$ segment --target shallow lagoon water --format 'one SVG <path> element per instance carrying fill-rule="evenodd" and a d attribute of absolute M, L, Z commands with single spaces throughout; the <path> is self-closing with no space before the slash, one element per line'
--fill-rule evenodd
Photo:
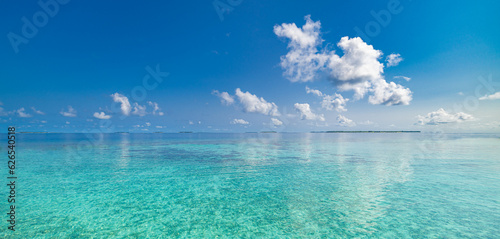
<path fill-rule="evenodd" d="M 349 238 L 355 237 L 400 238 L 500 238 L 500 135 L 486 134 L 436 134 L 400 133 L 394 134 L 342 133 L 214 134 L 200 133 L 196 134 L 110 134 L 96 135 L 74 134 L 19 134 L 17 144 L 17 221 L 16 232 L 7 231 L 6 213 L 0 230 L 1 238 L 58 238 L 85 237 L 106 238 L 110 237 L 193 238 L 237 237 L 246 238 Z M 0 207 L 5 213 L 8 209 L 7 200 L 1 200 Z M 4 187 L 2 195 L 6 195 L 8 187 Z M 2 174 L 7 177 L 6 165 Z"/>

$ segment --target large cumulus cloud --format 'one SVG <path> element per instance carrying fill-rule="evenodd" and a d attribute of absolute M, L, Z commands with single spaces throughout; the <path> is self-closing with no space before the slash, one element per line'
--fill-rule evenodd
<path fill-rule="evenodd" d="M 412 93 L 410 89 L 393 82 L 387 82 L 383 76 L 384 70 L 384 65 L 380 60 L 383 54 L 381 51 L 366 43 L 359 37 L 350 38 L 346 36 L 341 38 L 337 45 L 343 54 L 340 55 L 335 52 L 322 47 L 323 40 L 320 33 L 321 23 L 312 21 L 309 15 L 305 17 L 306 23 L 301 28 L 297 27 L 295 23 L 285 23 L 274 26 L 274 33 L 279 37 L 288 39 L 288 53 L 281 57 L 281 66 L 284 70 L 284 76 L 293 82 L 305 82 L 312 81 L 318 78 L 323 74 L 326 74 L 328 79 L 334 83 L 338 90 L 343 91 L 353 91 L 355 99 L 363 99 L 365 95 L 369 95 L 369 103 L 373 104 L 394 105 L 408 105 L 412 99 Z M 400 54 L 390 54 L 400 59 Z M 391 61 L 391 65 L 397 65 L 395 62 Z"/>

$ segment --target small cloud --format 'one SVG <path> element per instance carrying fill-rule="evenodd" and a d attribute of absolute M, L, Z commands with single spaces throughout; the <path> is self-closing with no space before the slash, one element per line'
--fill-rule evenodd
<path fill-rule="evenodd" d="M 490 95 L 486 95 L 482 97 L 479 98 L 479 100 L 496 100 L 500 99 L 500 92 L 496 92 L 496 93 Z"/>
<path fill-rule="evenodd" d="M 357 124 L 362 125 L 372 125 L 375 123 L 373 122 L 372 122 L 369 120 L 361 122 L 360 122 Z"/>
<path fill-rule="evenodd" d="M 145 116 L 147 114 L 146 111 L 146 106 L 142 106 L 137 103 L 134 103 L 134 111 L 133 109 L 132 114 L 137 115 L 141 117 Z"/>
<path fill-rule="evenodd" d="M 146 122 L 145 124 L 147 127 L 151 126 L 151 123 L 150 122 Z"/>
<path fill-rule="evenodd" d="M 5 112 L 3 108 L 1 106 L 0 109 L 0 116 L 6 116 L 10 113 L 12 112 Z"/>
<path fill-rule="evenodd" d="M 311 89 L 310 88 L 306 86 L 306 91 L 307 93 L 311 93 L 318 96 L 323 98 L 322 103 L 321 101 L 322 108 L 326 109 L 327 110 L 335 110 L 339 112 L 347 111 L 346 107 L 346 103 L 350 100 L 346 98 L 345 99 L 342 95 L 335 93 L 334 95 L 330 95 L 324 94 L 320 91 L 319 90 Z"/>
<path fill-rule="evenodd" d="M 111 115 L 107 115 L 103 112 L 97 113 L 99 112 L 96 112 L 92 115 L 96 118 L 105 120 L 106 119 L 110 119 L 111 117 Z"/>
<path fill-rule="evenodd" d="M 393 54 L 395 53 L 388 55 L 386 58 L 386 65 L 387 67 L 396 66 L 402 61 L 403 61 L 403 59 L 400 54 Z"/>
<path fill-rule="evenodd" d="M 44 120 L 43 120 L 40 122 L 44 124 L 48 122 Z"/>
<path fill-rule="evenodd" d="M 235 94 L 243 107 L 243 110 L 246 112 L 261 113 L 259 114 L 274 116 L 279 116 L 280 114 L 278 110 L 278 106 L 275 103 L 271 102 L 267 102 L 264 98 L 260 97 L 260 98 L 255 95 L 256 94 L 252 94 L 249 92 L 242 92 L 238 87 Z"/>
<path fill-rule="evenodd" d="M 464 94 L 463 92 L 458 92 L 457 94 L 461 96 L 465 95 Z"/>
<path fill-rule="evenodd" d="M 404 79 L 405 81 L 409 81 L 412 79 L 410 77 L 402 76 L 395 76 L 392 78 L 397 79 Z"/>
<path fill-rule="evenodd" d="M 215 89 L 212 94 L 217 96 L 221 99 L 221 103 L 226 105 L 230 105 L 236 102 L 234 97 L 236 97 L 242 107 L 244 112 L 259 113 L 265 115 L 275 116 L 279 116 L 280 114 L 278 110 L 278 106 L 272 102 L 268 102 L 263 98 L 250 93 L 251 92 L 243 92 L 239 87 L 235 91 L 235 96 L 228 95 L 230 94 L 226 92 L 221 93 Z"/>
<path fill-rule="evenodd" d="M 349 119 L 346 117 L 342 115 L 338 115 L 337 119 L 338 125 L 345 127 L 351 127 L 356 126 L 355 122 L 353 120 Z"/>
<path fill-rule="evenodd" d="M 271 121 L 274 126 L 279 126 L 283 125 L 283 122 L 278 119 L 274 118 L 271 118 Z"/>
<path fill-rule="evenodd" d="M 307 93 L 311 93 L 320 97 L 324 96 L 323 95 L 323 93 L 321 91 L 309 88 L 310 87 L 306 86 L 306 91 Z"/>
<path fill-rule="evenodd" d="M 23 108 L 25 107 L 21 108 L 17 110 L 18 116 L 24 118 L 31 117 L 33 116 L 25 112 L 25 108 Z"/>
<path fill-rule="evenodd" d="M 190 124 L 188 125 L 193 125 L 194 124 L 193 121 L 190 120 L 188 123 Z"/>
<path fill-rule="evenodd" d="M 131 105 L 127 97 L 118 93 L 115 93 L 111 95 L 111 96 L 114 102 L 119 103 L 120 103 L 121 106 L 120 107 L 123 115 L 129 115 L 131 111 Z"/>
<path fill-rule="evenodd" d="M 295 109 L 300 113 L 302 121 L 303 120 L 314 120 L 325 121 L 325 119 L 323 115 L 321 113 L 321 115 L 313 113 L 310 108 L 310 105 L 306 103 L 301 104 L 299 103 L 295 103 L 294 106 Z"/>
<path fill-rule="evenodd" d="M 387 106 L 396 105 L 408 105 L 412 99 L 412 92 L 407 88 L 405 88 L 401 85 L 391 82 L 387 83 L 385 80 L 381 80 L 375 84 L 373 91 L 373 95 L 369 95 L 369 103 L 374 104 L 382 104 Z"/>
<path fill-rule="evenodd" d="M 492 122 L 488 122 L 481 125 L 482 127 L 493 128 L 499 128 L 500 126 L 500 121 L 490 121 Z"/>
<path fill-rule="evenodd" d="M 71 107 L 73 106 L 68 106 L 68 110 L 67 111 L 61 110 L 60 114 L 66 117 L 76 117 L 77 115 L 76 116 L 77 111 L 73 108 Z"/>
<path fill-rule="evenodd" d="M 466 121 L 471 121 L 476 119 L 471 115 L 461 112 L 455 113 L 455 114 L 447 112 L 442 108 L 441 108 L 436 111 L 428 113 L 426 116 L 422 116 L 418 115 L 417 117 L 418 119 L 418 125 L 436 125 L 454 123 L 458 123 Z"/>
<path fill-rule="evenodd" d="M 155 126 L 155 127 L 160 129 L 164 127 L 162 126 Z"/>
<path fill-rule="evenodd" d="M 221 99 L 221 103 L 226 105 L 230 105 L 234 103 L 234 97 L 228 94 L 230 93 L 226 92 L 219 92 L 218 90 L 214 90 L 213 89 L 212 94 L 217 96 Z"/>
<path fill-rule="evenodd" d="M 69 125 L 71 123 L 69 121 L 65 121 L 67 122 L 65 123 Z"/>
<path fill-rule="evenodd" d="M 159 106 L 158 107 L 158 103 L 150 101 L 146 102 L 152 107 L 153 107 L 153 111 L 152 113 L 153 115 L 157 115 L 162 116 L 164 113 L 159 110 L 161 110 Z"/>
<path fill-rule="evenodd" d="M 35 107 L 31 107 L 31 108 L 36 114 L 45 115 L 45 113 L 41 111 L 36 109 Z"/>
<path fill-rule="evenodd" d="M 248 125 L 249 123 L 249 122 L 243 119 L 234 119 L 229 123 L 233 124 L 237 124 Z"/>

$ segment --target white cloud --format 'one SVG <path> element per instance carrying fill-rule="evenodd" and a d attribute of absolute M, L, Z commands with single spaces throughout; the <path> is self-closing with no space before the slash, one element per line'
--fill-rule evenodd
<path fill-rule="evenodd" d="M 35 107 L 31 107 L 31 108 L 36 114 L 45 115 L 45 113 L 41 111 L 36 109 Z"/>
<path fill-rule="evenodd" d="M 280 126 L 284 123 L 278 119 L 274 118 L 271 118 L 271 121 L 274 126 Z"/>
<path fill-rule="evenodd" d="M 131 110 L 131 105 L 127 97 L 118 93 L 115 93 L 110 96 L 112 97 L 114 102 L 122 104 L 121 105 L 121 107 L 120 107 L 123 114 L 128 116 L 130 114 Z"/>
<path fill-rule="evenodd" d="M 137 103 L 134 103 L 134 111 L 133 109 L 132 114 L 137 115 L 141 117 L 146 115 L 147 114 L 146 111 L 146 106 L 142 106 Z M 123 104 L 122 105 L 123 107 Z"/>
<path fill-rule="evenodd" d="M 71 123 L 68 121 L 64 122 L 69 125 Z"/>
<path fill-rule="evenodd" d="M 151 126 L 151 123 L 150 122 L 146 122 L 145 124 L 147 127 Z"/>
<path fill-rule="evenodd" d="M 240 88 L 235 89 L 235 96 L 232 96 L 225 92 L 220 93 L 219 91 L 215 90 L 211 93 L 217 96 L 221 99 L 221 103 L 226 105 L 230 105 L 235 103 L 235 97 L 242 107 L 244 112 L 258 113 L 266 115 L 275 116 L 279 116 L 280 114 L 278 110 L 278 106 L 272 102 L 268 102 L 261 97 L 260 98 L 255 95 L 248 92 L 242 92 Z"/>
<path fill-rule="evenodd" d="M 215 90 L 211 93 L 217 96 L 221 99 L 221 103 L 226 105 L 230 105 L 234 103 L 234 97 L 230 95 L 229 94 L 228 92 L 224 92 L 220 93 L 219 91 Z"/>
<path fill-rule="evenodd" d="M 164 113 L 160 111 L 161 109 L 158 105 L 158 103 L 150 101 L 146 102 L 152 107 L 153 107 L 152 115 L 153 113 L 153 115 L 157 115 L 162 116 Z"/>
<path fill-rule="evenodd" d="M 155 126 L 155 127 L 160 129 L 164 127 L 162 126 Z"/>
<path fill-rule="evenodd" d="M 239 87 L 236 90 L 236 96 L 242 105 L 245 112 L 249 112 L 260 113 L 266 115 L 275 116 L 279 116 L 280 114 L 278 110 L 278 108 L 275 103 L 271 102 L 270 103 L 265 100 L 261 96 L 260 98 L 253 94 L 247 91 L 248 92 L 242 92 Z"/>
<path fill-rule="evenodd" d="M 325 121 L 325 119 L 323 115 L 319 115 L 312 112 L 310 108 L 310 105 L 306 103 L 300 104 L 295 102 L 294 107 L 300 114 L 302 120 L 314 120 Z"/>
<path fill-rule="evenodd" d="M 353 90 L 356 94 L 357 98 L 362 98 L 368 91 L 371 85 L 371 81 L 382 78 L 383 68 L 383 64 L 378 61 L 378 59 L 382 54 L 382 52 L 373 48 L 373 46 L 366 44 L 360 37 L 351 38 L 343 36 L 337 45 L 344 53 L 342 57 L 332 52 L 327 67 L 333 80 L 341 91 Z"/>
<path fill-rule="evenodd" d="M 364 125 L 372 125 L 375 123 L 369 120 L 365 120 L 367 121 L 360 122 L 357 124 Z"/>
<path fill-rule="evenodd" d="M 373 104 L 396 105 L 408 105 L 412 99 L 412 92 L 407 88 L 393 82 L 388 82 L 382 77 L 383 69 L 383 64 L 377 60 L 382 54 L 382 52 L 373 48 L 373 46 L 367 44 L 358 37 L 350 39 L 344 36 L 338 44 L 345 54 L 341 58 L 334 54 L 328 68 L 332 71 L 333 78 L 340 90 L 353 90 L 355 93 L 355 98 L 361 99 L 366 93 L 370 92 L 369 103 Z"/>
<path fill-rule="evenodd" d="M 17 110 L 18 116 L 24 118 L 31 117 L 33 116 L 25 112 L 25 108 L 23 107 Z"/>
<path fill-rule="evenodd" d="M 337 119 L 338 125 L 345 127 L 352 127 L 356 125 L 354 121 L 342 115 L 338 115 Z"/>
<path fill-rule="evenodd" d="M 10 114 L 17 112 L 15 111 L 4 111 L 4 108 L 0 107 L 0 116 L 6 116 Z"/>
<path fill-rule="evenodd" d="M 306 24 L 302 28 L 298 28 L 295 23 L 284 23 L 280 25 L 274 25 L 274 32 L 277 36 L 281 37 L 285 37 L 290 39 L 289 47 L 299 47 L 301 48 L 314 47 L 320 44 L 321 40 L 319 36 L 319 31 L 321 27 L 321 23 L 319 21 L 315 22 L 311 20 L 310 15 L 306 15 L 304 19 L 306 20 Z"/>
<path fill-rule="evenodd" d="M 404 79 L 405 81 L 409 81 L 412 79 L 410 77 L 402 76 L 394 76 L 393 79 Z"/>
<path fill-rule="evenodd" d="M 399 55 L 401 54 L 393 54 L 395 53 L 388 55 L 386 58 L 386 65 L 387 67 L 396 66 L 402 61 L 403 61 L 403 58 Z"/>
<path fill-rule="evenodd" d="M 234 119 L 229 123 L 234 124 L 240 124 L 245 125 L 249 124 L 249 122 L 244 120 L 245 119 Z"/>
<path fill-rule="evenodd" d="M 68 106 L 68 111 L 61 110 L 60 114 L 66 117 L 76 117 L 77 115 L 77 111 L 73 108 L 71 107 L 73 106 Z"/>
<path fill-rule="evenodd" d="M 110 119 L 111 117 L 111 115 L 107 115 L 103 112 L 97 113 L 99 112 L 96 112 L 92 115 L 96 118 L 101 119 Z"/>
<path fill-rule="evenodd" d="M 383 69 L 383 64 L 377 60 L 382 54 L 382 52 L 373 48 L 373 46 L 367 44 L 358 37 L 350 39 L 344 36 L 338 44 L 345 54 L 341 58 L 333 54 L 328 68 L 331 70 L 331 74 L 339 89 L 343 91 L 352 89 L 355 93 L 355 98 L 360 99 L 368 92 L 372 93 L 369 98 L 369 103 L 373 104 L 396 105 L 408 105 L 412 99 L 412 92 L 407 88 L 393 82 L 388 82 L 382 77 Z"/>
<path fill-rule="evenodd" d="M 343 97 L 342 95 L 336 93 L 332 96 L 333 95 L 325 95 L 323 96 L 322 107 L 328 110 L 335 110 L 338 112 L 340 112 L 347 111 L 346 106 L 347 101 L 349 101 L 349 99 Z"/>
<path fill-rule="evenodd" d="M 189 123 L 189 125 L 193 125 L 194 124 L 193 121 L 190 120 Z"/>
<path fill-rule="evenodd" d="M 456 123 L 475 120 L 473 116 L 462 112 L 455 113 L 455 114 L 447 112 L 442 108 L 441 108 L 437 110 L 438 111 L 428 113 L 426 116 L 421 116 L 419 115 L 417 116 L 419 125 L 435 125 L 452 123 Z"/>
<path fill-rule="evenodd" d="M 302 82 L 313 81 L 316 77 L 316 72 L 323 67 L 327 59 L 326 55 L 318 52 L 318 47 L 322 42 L 320 35 L 319 37 L 321 24 L 319 21 L 313 22 L 309 15 L 305 17 L 306 23 L 302 28 L 298 28 L 294 23 L 289 24 L 285 23 L 274 26 L 274 33 L 279 37 L 288 38 L 290 41 L 288 45 L 289 51 L 286 55 L 281 57 L 281 67 L 285 70 L 284 74 L 291 82 Z"/>
<path fill-rule="evenodd" d="M 369 96 L 369 102 L 372 104 L 383 104 L 388 106 L 393 105 L 408 105 L 412 98 L 412 92 L 407 88 L 405 88 L 401 85 L 397 84 L 393 82 L 387 83 L 384 79 L 379 79 L 375 85 L 374 83 L 373 94 Z"/>
<path fill-rule="evenodd" d="M 300 81 L 305 82 L 313 80 L 322 73 L 327 73 L 332 81 L 340 91 L 355 91 L 354 99 L 360 99 L 369 93 L 376 93 L 377 95 L 370 103 L 375 104 L 396 105 L 400 104 L 407 105 L 412 99 L 410 90 L 394 83 L 387 83 L 382 75 L 384 66 L 378 59 L 382 56 L 382 52 L 373 48 L 373 46 L 367 44 L 359 37 L 351 38 L 343 36 L 337 45 L 344 53 L 341 57 L 334 52 L 327 49 L 319 49 L 323 41 L 320 36 L 320 21 L 314 22 L 306 15 L 306 23 L 302 28 L 298 28 L 295 24 L 285 24 L 274 26 L 274 31 L 277 36 L 288 38 L 290 41 L 288 45 L 289 51 L 286 55 L 281 57 L 281 67 L 285 70 L 284 74 L 290 81 L 295 82 Z M 381 90 L 387 90 L 387 92 L 381 92 Z M 394 55 L 391 59 L 398 54 L 390 54 Z"/>
<path fill-rule="evenodd" d="M 495 100 L 500 99 L 500 92 L 497 92 L 491 95 L 486 95 L 482 97 L 479 98 L 479 100 Z"/>
<path fill-rule="evenodd" d="M 47 123 L 47 121 L 42 120 L 41 123 L 43 124 Z"/>
<path fill-rule="evenodd" d="M 342 95 L 336 93 L 332 95 L 323 94 L 321 91 L 312 89 L 306 86 L 306 91 L 307 93 L 311 93 L 318 96 L 323 98 L 322 103 L 321 101 L 322 108 L 329 110 L 335 110 L 339 112 L 347 111 L 346 106 L 347 101 L 349 101 L 349 99 L 345 98 L 344 99 Z"/>
<path fill-rule="evenodd" d="M 320 97 L 324 96 L 323 95 L 323 93 L 321 91 L 309 88 L 307 85 L 306 88 L 305 87 L 307 93 L 311 93 Z"/>

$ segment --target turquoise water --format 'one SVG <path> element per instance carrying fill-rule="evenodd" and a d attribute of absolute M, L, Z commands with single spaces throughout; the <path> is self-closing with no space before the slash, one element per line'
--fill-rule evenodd
<path fill-rule="evenodd" d="M 474 134 L 250 134 L 107 134 L 101 135 L 69 134 L 18 134 L 17 149 L 17 221 L 16 232 L 7 231 L 7 200 L 1 200 L 0 210 L 4 211 L 0 238 L 106 238 L 110 237 L 191 238 L 353 238 L 500 238 L 500 135 Z M 6 162 L 1 169 L 6 183 L 7 169 Z M 1 190 L 4 199 L 9 191 L 4 186 Z"/>

